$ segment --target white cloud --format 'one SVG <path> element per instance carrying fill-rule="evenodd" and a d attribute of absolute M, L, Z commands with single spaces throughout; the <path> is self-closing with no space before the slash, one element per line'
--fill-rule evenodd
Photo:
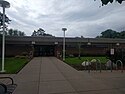
<path fill-rule="evenodd" d="M 125 17 L 124 19 L 125 11 L 125 3 L 119 4 L 114 2 L 113 4 L 108 4 L 107 6 L 99 7 L 101 4 L 100 0 L 95 1 L 93 0 L 6 0 L 10 2 L 11 6 L 9 9 L 6 9 L 6 12 L 9 17 L 12 21 L 9 27 L 15 28 L 24 31 L 27 35 L 31 35 L 32 31 L 41 27 L 42 28 L 46 30 L 46 32 L 52 34 L 56 36 L 62 36 L 63 34 L 61 30 L 62 27 L 67 27 L 68 31 L 66 33 L 67 36 L 74 36 L 72 37 L 78 36 L 91 37 L 95 37 L 101 33 L 99 32 L 101 32 L 109 28 L 121 31 L 125 29 L 124 23 L 125 25 Z"/>

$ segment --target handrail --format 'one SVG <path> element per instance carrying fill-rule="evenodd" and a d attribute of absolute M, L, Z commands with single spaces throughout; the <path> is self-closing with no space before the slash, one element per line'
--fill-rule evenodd
<path fill-rule="evenodd" d="M 10 79 L 13 86 L 14 82 L 13 78 L 9 77 L 0 77 L 0 79 Z"/>
<path fill-rule="evenodd" d="M 123 74 L 123 62 L 121 60 L 117 60 L 116 63 L 116 69 L 118 69 L 118 62 L 120 62 L 121 66 L 121 71 Z"/>

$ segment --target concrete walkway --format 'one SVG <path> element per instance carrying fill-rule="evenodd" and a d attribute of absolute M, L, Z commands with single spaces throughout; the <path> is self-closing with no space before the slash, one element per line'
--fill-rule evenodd
<path fill-rule="evenodd" d="M 100 72 L 95 73 L 95 72 L 90 73 L 82 71 L 78 71 L 74 69 L 68 65 L 59 60 L 54 57 L 37 57 L 30 61 L 31 62 L 22 69 L 17 75 L 13 76 L 13 77 L 15 81 L 18 85 L 15 91 L 14 90 L 14 94 L 125 94 L 125 73 L 115 72 L 112 73 L 108 72 L 98 73 Z"/>

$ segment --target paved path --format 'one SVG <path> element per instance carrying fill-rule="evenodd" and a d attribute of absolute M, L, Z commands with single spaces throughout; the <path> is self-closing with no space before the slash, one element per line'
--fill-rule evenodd
<path fill-rule="evenodd" d="M 15 81 L 18 85 L 15 91 L 14 90 L 14 94 L 125 94 L 125 73 L 116 72 L 110 73 L 111 72 L 96 73 L 94 72 L 90 73 L 76 70 L 59 60 L 54 57 L 36 57 L 27 64 L 17 75 L 13 76 L 15 80 Z"/>

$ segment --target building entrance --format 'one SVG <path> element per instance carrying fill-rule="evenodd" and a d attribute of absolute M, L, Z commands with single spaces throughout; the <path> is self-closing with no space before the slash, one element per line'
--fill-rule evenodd
<path fill-rule="evenodd" d="M 54 51 L 55 53 L 55 46 L 51 45 L 41 45 L 43 46 L 39 45 L 35 45 L 34 48 L 34 56 L 54 56 L 55 55 Z"/>

